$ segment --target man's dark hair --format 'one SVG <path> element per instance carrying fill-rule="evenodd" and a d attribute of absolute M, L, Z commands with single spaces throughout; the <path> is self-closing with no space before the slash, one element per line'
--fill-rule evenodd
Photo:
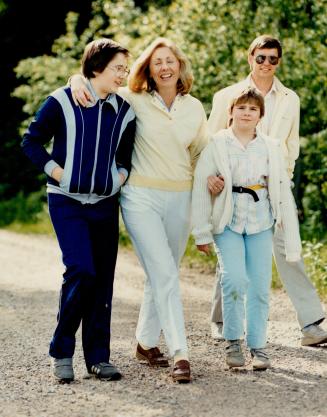
<path fill-rule="evenodd" d="M 125 56 L 129 56 L 129 51 L 125 48 L 110 39 L 105 38 L 101 38 L 91 42 L 86 45 L 82 59 L 82 71 L 83 75 L 87 78 L 94 78 L 95 76 L 94 71 L 102 73 L 108 64 L 114 57 L 117 53 L 121 53 L 125 55 Z"/>
<path fill-rule="evenodd" d="M 282 56 L 282 46 L 279 40 L 269 35 L 265 34 L 260 36 L 253 40 L 249 48 L 248 53 L 250 55 L 254 55 L 255 50 L 258 49 L 265 49 L 263 48 L 271 49 L 276 48 L 278 52 L 278 57 L 281 58 Z"/>

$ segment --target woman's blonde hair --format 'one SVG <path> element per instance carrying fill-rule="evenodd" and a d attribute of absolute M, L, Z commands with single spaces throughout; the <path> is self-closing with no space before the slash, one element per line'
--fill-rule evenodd
<path fill-rule="evenodd" d="M 193 82 L 193 76 L 190 63 L 188 59 L 185 55 L 176 45 L 176 44 L 167 38 L 159 37 L 152 42 L 136 60 L 132 67 L 128 80 L 128 85 L 131 91 L 138 93 L 144 91 L 150 92 L 156 89 L 156 85 L 150 74 L 149 66 L 151 58 L 155 50 L 161 47 L 168 47 L 179 61 L 180 65 L 180 75 L 177 84 L 177 92 L 183 95 L 187 94 L 191 89 Z"/>

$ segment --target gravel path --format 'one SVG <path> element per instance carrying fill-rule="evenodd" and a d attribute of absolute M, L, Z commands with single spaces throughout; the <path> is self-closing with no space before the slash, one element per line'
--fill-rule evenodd
<path fill-rule="evenodd" d="M 135 341 L 134 335 L 142 293 L 143 273 L 133 252 L 122 250 L 119 255 L 115 287 L 112 323 L 112 359 L 125 376 L 121 381 L 109 382 L 86 379 L 79 334 L 75 356 L 75 367 L 76 381 L 68 385 L 60 385 L 51 378 L 48 352 L 48 345 L 55 323 L 62 268 L 56 241 L 52 237 L 20 235 L 0 230 L 0 417 L 128 417 L 244 417 L 327 417 L 327 345 L 319 348 L 300 348 L 300 334 L 290 302 L 282 291 L 272 293 L 268 348 L 272 358 L 273 368 L 264 372 L 253 372 L 250 365 L 239 371 L 229 371 L 224 364 L 224 343 L 214 343 L 210 337 L 208 318 L 213 277 L 183 267 L 181 279 L 188 339 L 192 364 L 193 384 L 177 385 L 170 380 L 169 369 L 151 369 L 134 359 Z"/>

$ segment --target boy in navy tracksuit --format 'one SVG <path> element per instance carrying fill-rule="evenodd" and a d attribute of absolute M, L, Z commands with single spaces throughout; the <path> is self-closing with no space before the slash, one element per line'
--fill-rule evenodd
<path fill-rule="evenodd" d="M 100 39 L 86 45 L 82 61 L 82 72 L 88 80 L 95 102 L 86 108 L 75 106 L 69 87 L 60 88 L 52 93 L 43 104 L 23 137 L 22 146 L 25 153 L 48 177 L 47 189 L 50 216 L 58 239 L 66 269 L 61 290 L 57 325 L 50 346 L 50 355 L 53 359 L 53 373 L 61 381 L 70 382 L 74 377 L 72 362 L 75 346 L 75 334 L 82 321 L 82 341 L 85 360 L 88 372 L 101 378 L 119 379 L 122 374 L 109 362 L 110 352 L 110 325 L 113 284 L 118 245 L 118 196 L 121 185 L 126 181 L 130 170 L 135 131 L 135 115 L 130 105 L 115 93 L 128 73 L 127 64 L 128 50 L 108 39 Z M 50 154 L 44 146 L 53 138 L 53 148 Z"/>

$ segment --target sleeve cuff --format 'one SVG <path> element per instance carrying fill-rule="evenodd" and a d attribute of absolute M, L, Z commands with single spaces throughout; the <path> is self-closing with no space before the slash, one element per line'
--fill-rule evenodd
<path fill-rule="evenodd" d="M 291 263 L 300 261 L 301 259 L 301 257 L 299 253 L 288 253 L 290 254 L 286 254 L 286 261 Z"/>
<path fill-rule="evenodd" d="M 198 237 L 194 237 L 194 238 L 196 245 L 200 245 L 209 244 L 214 242 L 212 235 L 213 234 L 209 234 L 205 236 L 203 235 Z"/>
<path fill-rule="evenodd" d="M 58 164 L 53 160 L 51 160 L 47 162 L 44 167 L 44 172 L 49 176 L 51 176 L 53 169 L 59 166 L 59 164 Z"/>

